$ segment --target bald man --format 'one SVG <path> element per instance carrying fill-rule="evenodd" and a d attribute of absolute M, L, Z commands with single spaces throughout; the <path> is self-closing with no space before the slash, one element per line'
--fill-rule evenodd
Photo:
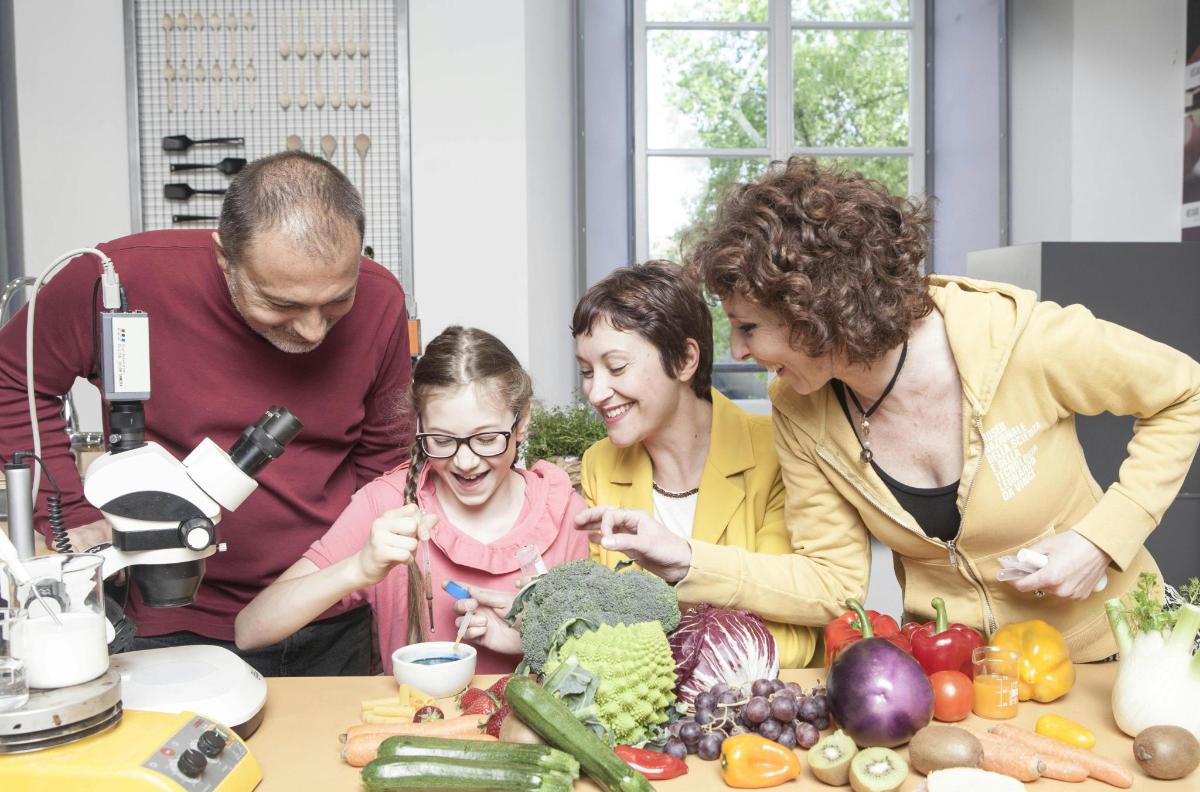
<path fill-rule="evenodd" d="M 127 650 L 207 642 L 232 649 L 236 613 L 327 530 L 358 488 L 405 460 L 412 432 L 401 428 L 398 410 L 411 379 L 405 296 L 397 279 L 382 266 L 360 255 L 365 225 L 362 199 L 344 175 L 330 164 L 301 152 L 287 152 L 255 161 L 234 178 L 224 198 L 217 232 L 184 230 L 145 232 L 98 245 L 113 260 L 132 309 L 149 312 L 152 398 L 145 403 L 146 437 L 182 459 L 207 435 L 225 449 L 271 405 L 287 406 L 305 425 L 281 457 L 258 474 L 259 488 L 237 511 L 225 513 L 218 531 L 229 549 L 211 556 L 194 604 L 180 608 L 147 608 L 133 585 L 125 611 L 139 631 Z M 43 457 L 63 492 L 63 517 L 76 552 L 109 540 L 111 528 L 85 500 L 61 415 L 61 399 L 78 376 L 98 382 L 93 344 L 94 286 L 101 267 L 93 255 L 73 259 L 39 294 L 35 336 L 36 384 Z M 240 654 L 264 675 L 368 674 L 372 658 L 370 612 L 336 606 L 321 619 L 280 644 Z M 23 311 L 0 331 L 0 454 L 32 447 L 25 390 L 25 317 Z M 49 535 L 44 509 L 38 509 L 38 529 Z M 50 485 L 43 475 L 39 504 Z"/>

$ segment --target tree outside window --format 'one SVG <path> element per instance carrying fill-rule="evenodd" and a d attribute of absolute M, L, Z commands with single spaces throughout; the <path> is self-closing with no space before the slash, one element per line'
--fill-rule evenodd
<path fill-rule="evenodd" d="M 921 191 L 923 176 L 923 36 L 922 3 L 911 9 L 906 0 L 700 0 L 637 0 L 635 7 L 635 99 L 639 257 L 679 260 L 690 229 L 709 218 L 729 184 L 757 177 L 769 162 L 798 152 L 824 161 L 841 160 L 901 195 Z M 729 359 L 728 322 L 718 306 L 713 311 L 717 361 Z"/>

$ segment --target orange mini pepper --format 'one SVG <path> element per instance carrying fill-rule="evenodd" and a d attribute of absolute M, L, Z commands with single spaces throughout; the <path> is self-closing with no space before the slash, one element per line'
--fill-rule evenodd
<path fill-rule="evenodd" d="M 999 629 L 991 638 L 990 644 L 1016 650 L 1021 656 L 1019 668 L 1019 701 L 1034 700 L 1045 703 L 1053 701 L 1064 695 L 1074 685 L 1075 675 L 1068 648 L 1061 633 L 1045 621 L 1035 619 L 1006 625 Z"/>
<path fill-rule="evenodd" d="M 752 789 L 774 787 L 798 777 L 801 771 L 800 761 L 795 751 L 756 734 L 747 733 L 728 738 L 723 742 L 720 759 L 722 779 L 730 787 Z"/>

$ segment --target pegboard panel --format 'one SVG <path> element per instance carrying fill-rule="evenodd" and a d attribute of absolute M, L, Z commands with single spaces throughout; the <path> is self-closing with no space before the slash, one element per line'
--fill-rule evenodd
<path fill-rule="evenodd" d="M 374 258 L 398 276 L 411 295 L 408 122 L 406 4 L 395 0 L 125 0 L 126 21 L 131 119 L 131 173 L 135 186 L 134 227 L 142 230 L 215 226 L 222 195 L 189 191 L 225 189 L 240 159 L 246 161 L 297 146 L 338 166 L 364 195 L 367 219 L 366 244 Z M 182 135 L 194 141 L 216 138 L 242 138 L 242 143 L 194 144 L 184 150 L 164 150 L 163 138 Z M 164 190 L 167 184 L 183 185 L 184 200 L 166 198 Z M 223 164 L 225 171 L 210 167 L 172 171 L 170 167 Z"/>

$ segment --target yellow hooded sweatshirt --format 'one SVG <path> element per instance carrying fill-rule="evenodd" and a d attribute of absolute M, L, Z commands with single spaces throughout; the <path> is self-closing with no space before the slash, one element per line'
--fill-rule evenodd
<path fill-rule="evenodd" d="M 864 598 L 870 574 L 869 533 L 892 549 L 906 616 L 932 620 L 931 598 L 942 596 L 952 618 L 990 634 L 1007 623 L 1040 617 L 1062 631 L 1076 662 L 1099 660 L 1117 651 L 1105 619 L 1103 601 L 1135 589 L 1139 572 L 1159 572 L 1143 544 L 1175 497 L 1200 443 L 1200 365 L 1179 351 L 1096 317 L 1083 307 L 1039 302 L 1033 292 L 1002 284 L 931 275 L 930 291 L 943 319 L 962 382 L 964 465 L 956 501 L 962 518 L 958 536 L 949 543 L 927 537 L 872 469 L 859 461 L 860 446 L 830 386 L 803 397 L 777 379 L 771 386 L 775 438 L 786 489 L 786 519 L 794 553 L 781 556 L 752 555 L 738 548 L 694 543 L 691 571 L 677 587 L 680 598 L 754 610 L 773 621 L 821 625 L 840 614 L 848 597 Z M 1074 529 L 1111 557 L 1108 588 L 1081 601 L 1023 593 L 997 580 L 999 559 L 1054 533 Z M 1118 481 L 1103 492 L 1089 472 L 1075 429 L 1075 415 L 1106 412 L 1137 417 Z"/>

